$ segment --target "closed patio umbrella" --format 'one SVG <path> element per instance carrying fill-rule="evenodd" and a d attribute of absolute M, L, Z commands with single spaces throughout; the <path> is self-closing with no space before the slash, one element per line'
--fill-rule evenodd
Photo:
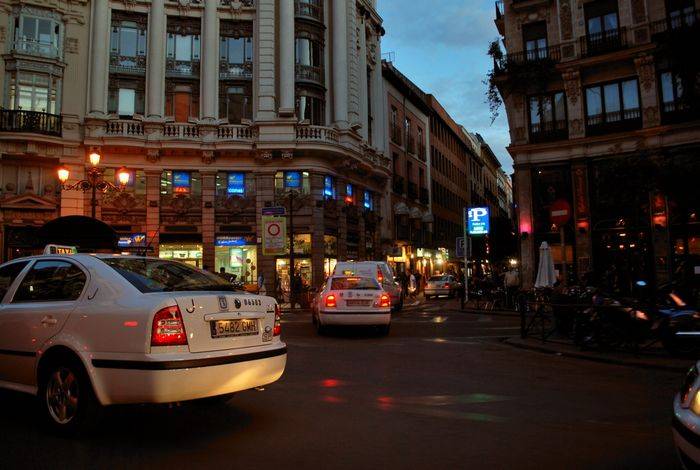
<path fill-rule="evenodd" d="M 541 243 L 540 250 L 539 264 L 535 286 L 537 288 L 548 287 L 552 287 L 556 281 L 556 276 L 553 259 L 552 257 L 550 248 L 546 241 Z"/>

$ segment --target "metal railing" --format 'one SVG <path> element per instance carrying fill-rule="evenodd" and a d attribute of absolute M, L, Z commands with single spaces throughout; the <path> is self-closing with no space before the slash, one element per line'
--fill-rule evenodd
<path fill-rule="evenodd" d="M 169 57 L 166 61 L 166 73 L 172 75 L 191 77 L 199 77 L 200 73 L 200 60 L 180 61 Z"/>
<path fill-rule="evenodd" d="M 542 142 L 562 139 L 566 139 L 568 136 L 568 121 L 564 120 L 556 120 L 530 124 L 530 140 L 533 142 Z"/>
<path fill-rule="evenodd" d="M 295 71 L 296 69 L 296 79 L 315 82 L 321 84 L 325 84 L 324 75 L 324 68 L 319 66 L 306 65 L 302 64 L 296 64 Z"/>
<path fill-rule="evenodd" d="M 62 136 L 62 116 L 43 112 L 33 111 L 0 109 L 0 132 L 34 133 L 47 135 Z"/>
<path fill-rule="evenodd" d="M 119 73 L 126 73 L 145 74 L 146 70 L 146 57 L 141 55 L 137 56 L 125 56 L 117 54 L 110 54 L 110 72 Z"/>
<path fill-rule="evenodd" d="M 253 75 L 253 62 L 237 63 L 229 63 L 225 61 L 221 61 L 219 64 L 219 78 L 223 80 L 228 79 L 251 79 Z"/>
<path fill-rule="evenodd" d="M 40 42 L 24 38 L 22 39 L 18 39 L 14 41 L 13 50 L 16 52 L 31 55 L 53 58 L 60 58 L 61 52 L 57 46 L 51 43 Z"/>
<path fill-rule="evenodd" d="M 309 18 L 313 19 L 317 21 L 323 22 L 324 18 L 324 14 L 323 7 L 321 1 L 317 0 L 295 0 L 295 15 L 297 16 Z"/>
<path fill-rule="evenodd" d="M 694 10 L 678 16 L 665 18 L 651 23 L 650 28 L 652 35 L 669 32 L 678 32 L 687 30 L 700 24 L 700 11 Z"/>
<path fill-rule="evenodd" d="M 587 135 L 597 135 L 609 133 L 626 131 L 640 128 L 642 123 L 641 109 L 639 108 L 625 110 L 612 112 L 607 112 L 603 114 L 590 115 L 586 117 L 586 131 Z"/>
<path fill-rule="evenodd" d="M 226 6 L 231 6 L 234 4 L 238 3 L 242 5 L 244 7 L 249 7 L 247 8 L 254 7 L 255 5 L 255 1 L 253 0 L 221 0 L 221 5 Z"/>
<path fill-rule="evenodd" d="M 527 63 L 534 63 L 549 60 L 555 62 L 559 62 L 561 59 L 561 53 L 559 44 L 546 47 L 533 49 L 525 51 L 507 54 L 506 59 L 506 64 L 512 64 L 519 65 Z"/>
<path fill-rule="evenodd" d="M 581 53 L 582 57 L 588 57 L 616 51 L 627 47 L 627 31 L 625 27 L 586 35 L 580 38 Z"/>

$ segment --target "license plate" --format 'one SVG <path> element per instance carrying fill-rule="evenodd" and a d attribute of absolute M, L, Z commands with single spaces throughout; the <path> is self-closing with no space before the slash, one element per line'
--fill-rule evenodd
<path fill-rule="evenodd" d="M 223 320 L 210 322 L 211 334 L 212 338 L 234 337 L 247 336 L 255 336 L 259 334 L 258 320 L 254 319 L 237 319 L 235 320 Z"/>
<path fill-rule="evenodd" d="M 365 300 L 347 300 L 346 302 L 347 306 L 366 306 L 370 304 L 370 302 Z"/>

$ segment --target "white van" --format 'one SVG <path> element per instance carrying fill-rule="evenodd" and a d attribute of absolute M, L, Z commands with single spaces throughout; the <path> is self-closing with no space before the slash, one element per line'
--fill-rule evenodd
<path fill-rule="evenodd" d="M 335 267 L 333 276 L 351 276 L 370 277 L 376 279 L 381 285 L 383 290 L 390 295 L 392 308 L 395 311 L 399 311 L 403 308 L 404 295 L 401 285 L 395 281 L 395 276 L 393 271 L 389 265 L 385 262 L 377 261 L 365 261 L 361 262 L 338 262 Z"/>

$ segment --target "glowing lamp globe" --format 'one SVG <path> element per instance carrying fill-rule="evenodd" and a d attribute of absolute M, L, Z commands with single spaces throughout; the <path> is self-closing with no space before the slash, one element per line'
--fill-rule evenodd
<path fill-rule="evenodd" d="M 69 169 L 64 166 L 63 166 L 59 168 L 57 172 L 59 181 L 64 185 L 69 178 L 70 174 Z"/>

